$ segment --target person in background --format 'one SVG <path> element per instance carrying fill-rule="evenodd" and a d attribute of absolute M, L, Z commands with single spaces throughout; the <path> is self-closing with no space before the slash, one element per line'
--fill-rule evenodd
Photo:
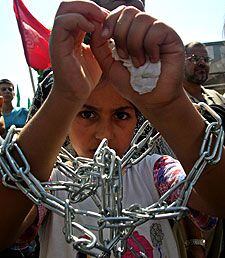
<path fill-rule="evenodd" d="M 16 127 L 21 128 L 24 126 L 27 119 L 28 111 L 26 108 L 22 107 L 13 107 L 13 106 L 12 102 L 15 95 L 13 83 L 10 80 L 6 79 L 1 79 L 0 82 L 0 96 L 2 96 L 4 100 L 2 107 L 2 112 L 4 119 L 6 132 L 7 132 L 11 125 L 15 125 Z"/>
<path fill-rule="evenodd" d="M 211 89 L 207 89 L 202 85 L 207 81 L 209 73 L 210 65 L 211 60 L 209 56 L 205 45 L 199 42 L 191 42 L 185 46 L 185 75 L 184 79 L 183 86 L 187 93 L 191 101 L 194 103 L 204 102 L 212 107 L 221 117 L 224 123 L 224 117 L 225 98 L 220 94 L 216 91 Z M 207 234 L 199 229 L 194 223 L 187 218 L 184 218 L 180 223 L 180 227 L 183 228 L 182 238 L 187 240 L 185 240 L 188 254 L 189 252 L 193 257 L 193 253 L 197 253 L 197 257 L 219 257 L 221 250 L 222 241 L 223 237 L 223 232 L 222 219 L 218 220 L 216 228 L 206 232 Z M 191 233 L 191 236 L 188 234 Z"/>
<path fill-rule="evenodd" d="M 15 125 L 17 127 L 22 128 L 25 124 L 27 119 L 28 111 L 26 108 L 19 107 L 13 108 L 12 101 L 15 95 L 14 90 L 14 85 L 10 80 L 6 79 L 1 79 L 0 82 L 0 135 L 4 138 L 7 132 L 11 125 Z M 35 252 L 36 246 L 36 242 L 32 240 L 29 244 L 25 243 L 20 243 L 4 250 L 0 252 L 0 257 L 7 258 L 14 258 L 12 257 L 21 258 L 38 258 Z"/>
<path fill-rule="evenodd" d="M 204 102 L 210 105 L 215 104 L 220 106 L 225 107 L 225 98 L 220 94 L 216 91 L 211 89 L 207 89 L 202 85 L 207 81 L 209 73 L 210 63 L 211 60 L 206 49 L 205 45 L 199 42 L 191 42 L 185 46 L 185 52 L 186 56 L 185 61 L 185 76 L 183 86 L 187 93 L 193 103 Z"/>

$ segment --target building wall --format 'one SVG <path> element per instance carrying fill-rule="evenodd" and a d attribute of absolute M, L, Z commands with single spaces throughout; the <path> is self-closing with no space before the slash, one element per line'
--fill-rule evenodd
<path fill-rule="evenodd" d="M 209 55 L 213 60 L 210 66 L 210 73 L 209 78 L 205 84 L 204 86 L 208 88 L 213 88 L 221 93 L 225 93 L 225 41 L 219 41 L 215 42 L 211 42 L 203 43 L 206 45 Z"/>

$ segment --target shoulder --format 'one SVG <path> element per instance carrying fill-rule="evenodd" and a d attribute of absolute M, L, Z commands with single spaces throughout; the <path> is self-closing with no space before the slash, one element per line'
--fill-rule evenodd
<path fill-rule="evenodd" d="M 17 113 L 24 114 L 28 114 L 28 109 L 24 107 L 16 107 L 16 109 L 15 107 L 13 111 Z"/>
<path fill-rule="evenodd" d="M 151 154 L 153 155 L 148 155 L 137 164 L 134 167 L 139 171 L 147 171 L 148 174 L 150 170 L 151 170 L 155 180 L 158 181 L 159 178 L 163 178 L 180 177 L 181 179 L 185 178 L 185 173 L 179 161 L 167 155 Z"/>
<path fill-rule="evenodd" d="M 28 110 L 28 109 L 24 107 L 21 107 L 19 108 L 20 112 L 26 112 L 27 114 Z"/>
<path fill-rule="evenodd" d="M 179 161 L 167 155 L 162 155 L 155 161 L 153 169 L 153 176 L 154 184 L 160 196 L 164 194 L 175 185 L 180 182 L 184 180 L 186 176 L 185 172 Z M 180 193 L 180 188 L 179 188 L 169 195 L 168 202 L 170 203 L 176 199 L 177 199 Z"/>
<path fill-rule="evenodd" d="M 168 155 L 158 155 L 158 156 L 154 163 L 154 170 L 157 170 L 163 168 L 171 168 L 175 167 L 183 170 L 183 169 L 179 161 L 175 159 Z"/>
<path fill-rule="evenodd" d="M 155 154 L 150 154 L 152 155 L 147 155 L 140 161 L 136 164 L 134 165 L 132 165 L 132 167 L 137 169 L 138 170 L 142 171 L 144 170 L 148 170 L 149 172 L 149 170 L 153 171 L 156 161 L 160 159 L 162 156 L 163 155 Z"/>
<path fill-rule="evenodd" d="M 162 156 L 158 158 L 154 164 L 153 171 L 154 180 L 156 185 L 161 184 L 167 184 L 171 186 L 179 182 L 185 178 L 186 176 L 185 172 L 182 166 L 179 161 L 167 155 L 162 155 Z"/>

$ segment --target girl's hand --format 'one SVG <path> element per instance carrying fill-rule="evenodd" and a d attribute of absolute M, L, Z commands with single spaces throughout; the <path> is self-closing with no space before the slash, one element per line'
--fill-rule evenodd
<path fill-rule="evenodd" d="M 168 104 L 178 96 L 182 89 L 181 85 L 182 83 L 184 60 L 184 53 L 182 41 L 173 29 L 149 15 L 144 13 L 133 7 L 127 7 L 123 6 L 118 8 L 109 14 L 105 21 L 102 29 L 97 30 L 93 33 L 92 48 L 93 52 L 97 59 L 103 71 L 109 78 L 122 95 L 133 102 L 143 102 L 146 98 L 149 108 L 157 107 Z M 133 64 L 137 67 L 144 64 L 148 57 L 152 63 L 161 60 L 161 74 L 156 87 L 151 93 L 140 95 L 132 90 L 129 81 L 129 74 L 125 68 L 117 61 L 112 60 L 111 53 L 106 40 L 112 37 L 114 40 L 119 54 L 121 58 L 126 58 L 131 57 Z"/>
<path fill-rule="evenodd" d="M 91 52 L 83 48 L 82 43 L 84 36 L 86 32 L 92 32 L 96 29 L 92 21 L 99 22 L 103 22 L 107 13 L 104 9 L 102 9 L 92 2 L 75 1 L 73 2 L 67 2 L 61 3 L 56 15 L 50 41 L 50 51 L 52 67 L 54 72 L 55 85 L 53 89 L 60 91 L 60 94 L 71 100 L 86 100 L 92 90 L 96 86 L 91 75 L 94 71 L 90 71 L 85 61 L 87 54 L 91 60 Z M 93 63 L 93 66 L 98 64 Z"/>

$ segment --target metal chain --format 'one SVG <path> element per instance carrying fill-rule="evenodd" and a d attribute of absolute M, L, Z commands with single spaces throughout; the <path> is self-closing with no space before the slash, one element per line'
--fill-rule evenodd
<path fill-rule="evenodd" d="M 75 249 L 95 257 L 110 257 L 112 251 L 116 257 L 121 257 L 121 253 L 126 249 L 126 240 L 136 227 L 151 219 L 179 219 L 188 212 L 187 203 L 192 190 L 207 164 L 214 164 L 220 161 L 224 139 L 224 134 L 221 124 L 221 119 L 213 110 L 203 103 L 199 103 L 199 108 L 202 113 L 206 113 L 211 116 L 213 122 L 206 121 L 206 125 L 205 136 L 201 148 L 198 159 L 189 173 L 186 178 L 171 188 L 155 203 L 147 207 L 142 207 L 138 204 L 134 204 L 124 210 L 122 205 L 123 195 L 123 184 L 122 169 L 126 166 L 131 166 L 137 163 L 147 155 L 151 153 L 161 136 L 159 133 L 154 134 L 155 131 L 147 120 L 139 130 L 132 141 L 131 146 L 122 159 L 117 156 L 114 150 L 109 148 L 106 139 L 103 140 L 96 151 L 93 159 L 74 157 L 68 152 L 63 147 L 56 161 L 56 166 L 61 173 L 69 180 L 65 181 L 57 181 L 41 182 L 31 174 L 29 163 L 16 142 L 16 136 L 18 131 L 13 125 L 10 129 L 5 139 L 1 140 L 0 155 L 0 172 L 2 176 L 2 183 L 6 186 L 11 188 L 20 190 L 37 205 L 42 205 L 64 218 L 64 226 L 63 231 L 67 243 L 72 243 Z M 75 209 L 72 204 L 80 202 L 91 197 L 97 208 L 98 212 Z M 89 225 L 81 225 L 76 222 L 77 215 L 81 215 L 94 218 L 97 222 L 97 226 Z M 168 197 L 179 188 L 181 189 L 179 198 L 169 205 L 167 202 Z M 54 193 L 62 190 L 67 192 L 67 198 L 64 200 L 59 199 Z M 15 159 L 15 153 L 21 160 L 19 165 Z M 97 231 L 98 239 L 97 238 L 93 231 Z M 79 232 L 84 237 L 79 237 L 77 232 Z M 105 229 L 110 232 L 106 236 Z"/>

